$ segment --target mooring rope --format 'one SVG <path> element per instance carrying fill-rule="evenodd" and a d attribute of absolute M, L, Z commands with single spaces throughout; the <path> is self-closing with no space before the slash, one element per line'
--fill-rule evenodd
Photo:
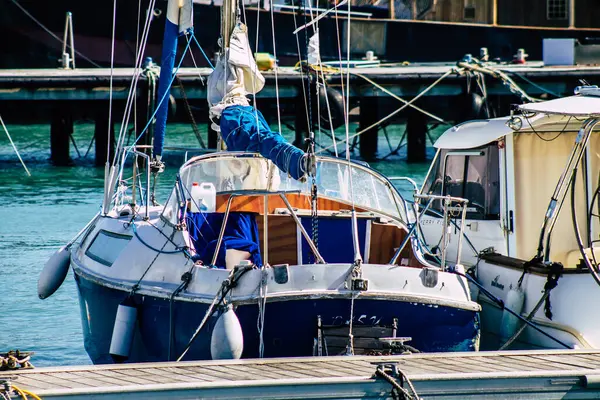
<path fill-rule="evenodd" d="M 259 311 L 259 315 L 257 321 L 257 326 L 259 334 L 259 358 L 264 358 L 264 323 L 266 311 L 266 307 L 268 284 L 268 273 L 265 265 L 261 269 L 261 279 L 259 285 L 258 307 Z"/>
<path fill-rule="evenodd" d="M 236 266 L 231 271 L 226 279 L 222 283 L 206 312 L 201 322 L 189 341 L 181 355 L 180 355 L 176 361 L 180 362 L 187 353 L 198 336 L 210 316 L 214 313 L 216 305 L 224 301 L 225 297 L 237 284 L 240 278 L 247 272 L 253 269 L 253 266 Z"/>
<path fill-rule="evenodd" d="M 395 365 L 392 368 L 394 374 L 398 376 L 398 377 L 402 383 L 406 382 L 410 389 L 411 393 L 406 389 L 392 376 L 385 370 L 384 371 L 384 366 L 381 365 L 377 367 L 375 374 L 381 377 L 393 386 L 392 393 L 392 398 L 395 400 L 418 400 L 420 399 L 418 395 L 414 386 L 406 374 Z"/>
<path fill-rule="evenodd" d="M 346 142 L 346 151 L 350 152 L 349 151 L 348 144 L 349 139 L 356 137 L 373 128 L 381 124 L 408 107 L 417 100 L 432 89 L 443 80 L 451 74 L 456 72 L 455 69 L 450 69 L 425 89 L 412 99 L 402 106 L 385 117 L 365 128 L 346 138 L 343 142 Z M 319 153 L 323 152 L 332 148 L 332 146 L 329 146 L 317 152 Z M 347 157 L 349 158 L 349 154 Z M 349 80 L 348 83 L 349 86 Z"/>
<path fill-rule="evenodd" d="M 360 73 L 352 72 L 352 74 L 361 78 L 373 85 L 375 87 L 394 98 L 394 99 L 398 100 L 416 110 L 434 119 L 443 124 L 450 125 L 454 125 L 441 118 L 429 112 L 428 112 L 406 100 L 398 96 L 384 87 L 378 84 L 366 76 Z"/>
<path fill-rule="evenodd" d="M 12 146 L 20 162 L 24 168 L 28 176 L 31 176 L 31 174 L 26 166 L 17 149 L 8 130 L 1 116 L 0 117 L 0 122 Z"/>

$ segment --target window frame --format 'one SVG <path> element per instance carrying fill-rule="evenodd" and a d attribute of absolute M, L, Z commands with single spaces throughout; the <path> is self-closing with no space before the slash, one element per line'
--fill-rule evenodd
<path fill-rule="evenodd" d="M 117 259 L 119 255 L 129 243 L 134 236 L 129 235 L 121 234 L 116 233 L 102 229 L 100 229 L 85 251 L 85 255 L 91 259 L 106 266 L 111 267 L 116 259 L 111 262 L 93 253 L 91 250 L 94 244 L 100 235 L 105 235 L 114 238 L 122 240 L 127 240 L 127 244 L 123 247 L 117 256 Z"/>
<path fill-rule="evenodd" d="M 564 21 L 569 19 L 569 0 L 546 0 L 546 19 L 554 21 Z"/>

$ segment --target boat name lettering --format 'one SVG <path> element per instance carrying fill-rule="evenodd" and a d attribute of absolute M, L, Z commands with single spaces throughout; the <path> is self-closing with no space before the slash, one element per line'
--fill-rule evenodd
<path fill-rule="evenodd" d="M 505 285 L 498 282 L 500 276 L 498 275 L 491 281 L 491 285 L 498 288 L 502 290 L 504 290 Z"/>

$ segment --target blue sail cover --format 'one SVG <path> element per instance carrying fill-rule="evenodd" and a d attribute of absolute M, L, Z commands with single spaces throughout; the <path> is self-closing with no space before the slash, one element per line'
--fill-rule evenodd
<path fill-rule="evenodd" d="M 181 1 L 183 7 L 180 7 L 180 0 L 169 0 L 166 19 L 161 60 L 161 67 L 158 92 L 158 97 L 159 105 L 156 114 L 156 122 L 154 134 L 153 153 L 155 158 L 160 158 L 163 150 L 169 102 L 167 98 L 173 75 L 173 71 L 177 48 L 178 37 L 192 31 L 193 29 L 193 7 L 192 0 L 185 0 Z"/>
<path fill-rule="evenodd" d="M 264 157 L 271 160 L 275 165 L 295 179 L 299 179 L 305 175 L 304 152 L 286 141 L 279 133 L 272 132 L 260 111 L 250 106 L 233 105 L 224 109 L 221 115 L 220 128 L 222 137 L 230 151 L 243 151 L 258 152 Z"/>

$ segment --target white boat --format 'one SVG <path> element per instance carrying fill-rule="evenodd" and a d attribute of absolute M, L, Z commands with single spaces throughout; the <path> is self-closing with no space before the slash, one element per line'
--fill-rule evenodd
<path fill-rule="evenodd" d="M 152 157 L 147 154 L 148 146 L 120 147 L 118 161 L 107 166 L 107 179 L 102 212 L 79 235 L 48 262 L 39 281 L 39 297 L 48 297 L 61 283 L 70 264 L 78 287 L 86 351 L 94 363 L 154 361 L 193 359 L 387 353 L 410 351 L 470 351 L 479 349 L 479 305 L 471 300 L 466 279 L 426 261 L 406 225 L 412 214 L 389 180 L 369 167 L 349 160 L 311 156 L 315 167 L 304 182 L 296 181 L 270 161 L 253 152 L 222 152 L 190 158 L 181 167 L 168 200 L 163 205 L 155 202 L 151 175 L 159 173 L 164 125 L 166 114 L 159 101 Z M 171 40 L 164 59 L 157 99 L 163 99 L 168 92 L 175 45 Z M 174 0 L 168 18 L 184 15 L 186 9 L 178 9 Z M 290 158 L 289 153 L 279 152 L 273 159 Z M 167 25 L 167 30 L 177 33 L 177 23 Z M 245 84 L 255 81 L 249 69 Z"/>
<path fill-rule="evenodd" d="M 482 337 L 488 338 L 481 348 L 491 348 L 498 346 L 557 348 L 600 348 L 600 319 L 595 312 L 595 305 L 600 299 L 598 272 L 599 251 L 597 245 L 599 237 L 600 134 L 594 129 L 600 118 L 600 91 L 595 87 L 579 87 L 574 96 L 517 106 L 510 117 L 465 122 L 446 131 L 436 142 L 437 154 L 421 190 L 423 194 L 450 195 L 468 200 L 464 231 L 466 244 L 460 261 L 481 287 L 478 298 L 482 308 Z M 440 226 L 444 224 L 440 211 L 440 202 L 433 202 L 420 223 L 423 238 L 433 258 L 441 239 Z M 451 239 L 446 246 L 448 258 L 454 259 L 459 246 Z M 451 216 L 445 231 L 453 231 L 460 223 Z M 521 319 L 503 309 L 504 305 L 519 315 Z"/>

